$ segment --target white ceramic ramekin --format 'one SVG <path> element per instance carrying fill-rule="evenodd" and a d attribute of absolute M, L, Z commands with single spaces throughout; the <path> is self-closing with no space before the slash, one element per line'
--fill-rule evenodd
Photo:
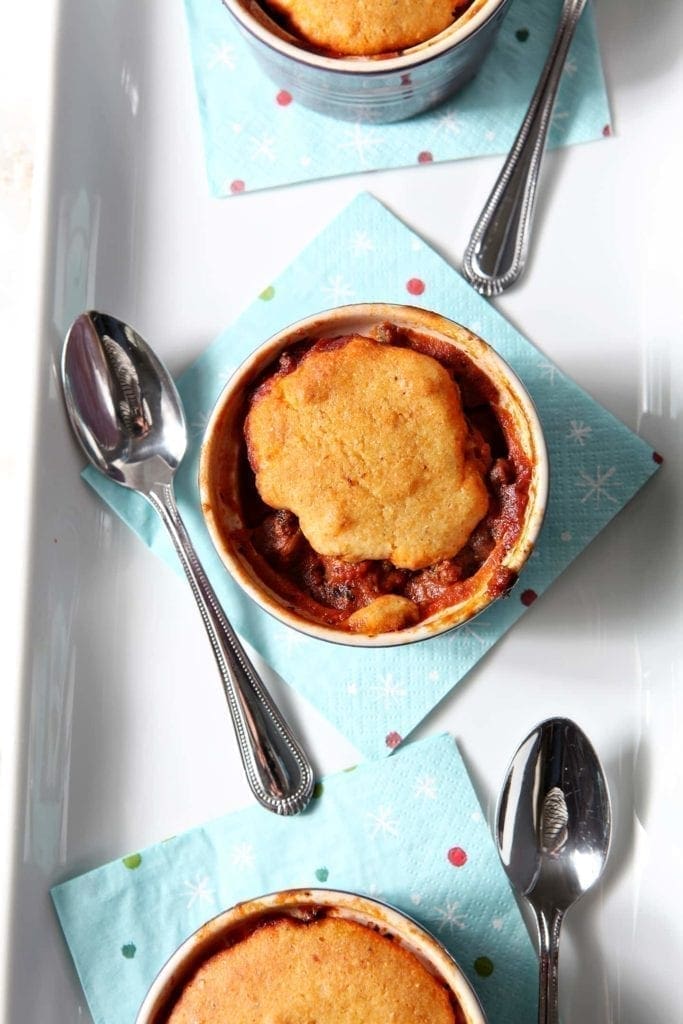
<path fill-rule="evenodd" d="M 164 1024 L 185 983 L 211 955 L 270 919 L 289 916 L 304 920 L 313 913 L 319 913 L 356 922 L 389 936 L 414 955 L 437 978 L 447 986 L 461 1012 L 465 1024 L 486 1024 L 486 1019 L 480 1004 L 470 984 L 461 969 L 441 944 L 414 921 L 397 910 L 378 901 L 352 893 L 323 889 L 296 889 L 279 892 L 238 904 L 205 924 L 186 940 L 169 959 L 153 983 L 138 1013 L 135 1024 Z M 229 1020 L 229 1007 L 225 1018 Z"/>
<path fill-rule="evenodd" d="M 264 12 L 257 0 L 222 0 L 245 36 L 256 59 L 269 77 L 292 96 L 295 102 L 340 119 L 382 123 L 402 120 L 435 106 L 460 89 L 477 73 L 494 40 L 510 0 L 475 0 L 467 12 L 445 31 L 418 45 L 394 54 L 364 58 L 324 56 L 308 50 L 274 23 Z"/>
<path fill-rule="evenodd" d="M 265 610 L 283 622 L 315 638 L 358 647 L 394 646 L 433 637 L 468 621 L 497 599 L 491 596 L 495 572 L 501 570 L 513 580 L 519 574 L 532 551 L 544 518 L 548 489 L 548 457 L 542 428 L 530 396 L 512 369 L 490 345 L 460 325 L 436 313 L 409 306 L 373 303 L 339 307 L 307 318 L 280 331 L 255 350 L 230 379 L 218 401 L 208 423 L 201 454 L 199 480 L 202 509 L 206 525 L 223 563 L 247 594 Z M 247 393 L 268 366 L 275 366 L 282 351 L 304 340 L 364 333 L 376 326 L 387 322 L 431 336 L 462 350 L 494 383 L 498 392 L 498 406 L 505 412 L 518 444 L 533 467 L 528 500 L 520 533 L 501 563 L 487 570 L 486 562 L 476 575 L 476 586 L 466 599 L 404 629 L 372 636 L 349 632 L 309 620 L 263 582 L 228 534 L 244 527 L 240 507 L 240 452 L 243 447 L 242 425 Z"/>

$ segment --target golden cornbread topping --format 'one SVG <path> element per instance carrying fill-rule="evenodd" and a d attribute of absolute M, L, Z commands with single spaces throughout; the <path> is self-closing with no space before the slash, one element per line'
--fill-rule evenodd
<path fill-rule="evenodd" d="M 395 940 L 370 927 L 346 919 L 324 916 L 306 921 L 280 917 L 266 923 L 209 956 L 183 984 L 165 1024 L 289 1024 L 314 1021 L 318 1024 L 385 1024 L 389 1020 L 397 1024 L 464 1024 L 464 1016 L 452 991 L 411 952 Z"/>
<path fill-rule="evenodd" d="M 394 53 L 423 42 L 442 32 L 461 18 L 474 0 L 433 0 L 429 3 L 417 3 L 413 0 L 336 0 L 331 5 L 320 0 L 264 0 L 262 6 L 287 32 L 318 52 L 338 56 L 369 56 Z"/>
<path fill-rule="evenodd" d="M 314 347 L 291 373 L 275 375 L 253 400 L 244 426 L 250 460 L 260 498 L 272 508 L 285 508 L 296 515 L 303 535 L 317 553 L 355 563 L 367 560 L 387 560 L 400 569 L 416 570 L 458 553 L 488 509 L 488 494 L 483 479 L 483 460 L 462 411 L 459 390 L 446 369 L 434 359 L 408 348 L 400 348 L 360 336 L 349 336 L 339 346 Z"/>
<path fill-rule="evenodd" d="M 242 528 L 230 531 L 230 543 L 264 583 L 304 617 L 343 630 L 373 635 L 404 628 L 465 600 L 478 589 L 480 573 L 492 598 L 506 592 L 515 580 L 502 561 L 521 534 L 533 470 L 492 380 L 457 346 L 412 329 L 383 324 L 359 335 L 303 341 L 285 350 L 274 368 L 268 368 L 251 392 L 245 414 L 239 502 Z"/>

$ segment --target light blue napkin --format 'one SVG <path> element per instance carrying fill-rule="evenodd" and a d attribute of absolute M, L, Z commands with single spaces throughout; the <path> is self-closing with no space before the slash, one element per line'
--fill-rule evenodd
<path fill-rule="evenodd" d="M 537 959 L 456 745 L 449 735 L 441 735 L 405 747 L 391 759 L 366 764 L 323 780 L 308 811 L 294 818 L 280 818 L 254 805 L 55 887 L 52 896 L 96 1024 L 131 1024 L 150 983 L 175 948 L 206 920 L 239 901 L 288 887 L 323 887 L 356 891 L 384 900 L 418 920 L 446 945 L 473 983 L 491 1024 L 515 1024 L 535 1018 Z"/>
<path fill-rule="evenodd" d="M 521 123 L 558 23 L 561 0 L 513 0 L 493 49 L 475 80 L 440 108 L 404 122 L 384 126 L 339 122 L 296 105 L 288 94 L 263 74 L 221 0 L 185 0 L 192 58 L 202 124 L 207 172 L 212 193 L 217 196 L 368 170 L 400 167 L 508 151 Z M 564 73 L 549 140 L 550 147 L 583 142 L 610 135 L 610 117 L 592 10 L 583 13 Z"/>
<path fill-rule="evenodd" d="M 292 686 L 320 710 L 360 750 L 370 757 L 392 749 L 425 717 L 611 519 L 658 467 L 652 449 L 582 391 L 515 329 L 448 264 L 372 196 L 362 193 L 340 214 L 182 376 L 178 383 L 193 437 L 177 479 L 178 502 L 203 564 L 236 628 Z M 401 648 L 370 650 L 345 648 L 306 638 L 271 618 L 243 595 L 219 561 L 202 520 L 197 485 L 199 447 L 210 411 L 233 368 L 270 335 L 295 320 L 336 304 L 359 301 L 407 302 L 424 305 L 461 323 L 487 339 L 515 369 L 534 398 L 546 434 L 551 464 L 551 491 L 545 525 L 535 552 L 509 597 L 499 601 L 471 623 L 439 638 Z M 178 559 L 155 512 L 144 501 L 88 468 L 85 478 L 142 538 L 180 574 Z"/>

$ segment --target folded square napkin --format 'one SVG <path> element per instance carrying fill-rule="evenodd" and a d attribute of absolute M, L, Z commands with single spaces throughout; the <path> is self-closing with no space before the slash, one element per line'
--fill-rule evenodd
<path fill-rule="evenodd" d="M 398 745 L 463 677 L 615 515 L 657 468 L 657 454 L 585 393 L 514 328 L 447 263 L 373 197 L 361 193 L 188 369 L 178 382 L 192 436 L 188 452 L 178 473 L 176 490 L 180 509 L 202 562 L 234 626 L 287 682 L 304 696 L 368 757 L 388 752 Z M 551 489 L 544 528 L 533 555 L 508 599 L 498 601 L 472 622 L 446 635 L 401 648 L 367 650 L 338 647 L 302 636 L 261 611 L 234 583 L 216 554 L 202 518 L 197 483 L 199 451 L 208 416 L 229 374 L 256 346 L 290 322 L 341 302 L 409 302 L 430 308 L 463 324 L 489 341 L 517 372 L 535 401 L 546 435 L 551 467 Z M 147 502 L 88 468 L 85 478 L 142 539 L 179 573 L 183 572 L 160 520 Z"/>
<path fill-rule="evenodd" d="M 474 81 L 441 107 L 407 121 L 385 125 L 340 122 L 297 105 L 286 91 L 266 77 L 254 60 L 249 47 L 221 0 L 185 0 L 190 46 L 203 133 L 206 166 L 211 192 L 217 196 L 357 172 L 452 160 L 477 155 L 507 152 L 519 128 L 550 46 L 559 17 L 562 0 L 513 0 L 492 50 Z M 610 116 L 593 15 L 590 6 L 583 14 L 566 64 L 548 143 L 557 146 L 597 139 L 610 134 Z"/>
<path fill-rule="evenodd" d="M 356 891 L 391 903 L 420 922 L 445 944 L 473 983 L 491 1024 L 517 1024 L 535 1017 L 537 975 L 534 951 L 453 737 L 442 735 L 406 746 L 391 759 L 366 764 L 324 779 L 308 811 L 294 818 L 280 818 L 255 805 L 128 856 L 53 888 L 53 900 L 96 1024 L 131 1024 L 151 982 L 175 948 L 206 920 L 239 901 L 280 889 L 319 887 Z"/>

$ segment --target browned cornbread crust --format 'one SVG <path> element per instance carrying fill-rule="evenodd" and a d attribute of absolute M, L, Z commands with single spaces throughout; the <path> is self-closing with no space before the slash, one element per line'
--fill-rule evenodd
<path fill-rule="evenodd" d="M 419 569 L 457 554 L 487 511 L 489 499 L 480 462 L 469 451 L 470 430 L 462 410 L 458 386 L 440 363 L 431 356 L 357 335 L 328 350 L 311 351 L 291 373 L 275 378 L 254 398 L 244 428 L 259 495 L 272 508 L 286 509 L 298 516 L 302 532 L 316 552 L 355 563 L 368 559 L 387 560 L 400 569 Z"/>
<path fill-rule="evenodd" d="M 399 51 L 427 40 L 449 27 L 470 4 L 472 0 L 431 0 L 427 3 L 416 0 L 336 0 L 332 3 L 325 3 L 320 0 L 267 0 L 266 6 L 283 21 L 291 32 L 316 49 L 341 55 L 372 55 Z"/>
<path fill-rule="evenodd" d="M 167 1024 L 299 1024 L 310 1022 L 317 1024 L 418 1024 L 456 1024 L 461 1018 L 449 989 L 408 950 L 374 930 L 349 920 L 330 917 L 303 923 L 281 918 L 262 926 L 242 940 L 210 957 L 186 984 L 168 1018 Z"/>

